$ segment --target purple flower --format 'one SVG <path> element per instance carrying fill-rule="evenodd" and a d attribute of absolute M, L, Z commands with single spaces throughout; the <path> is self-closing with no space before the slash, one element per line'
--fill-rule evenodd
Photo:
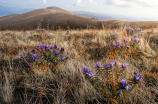
<path fill-rule="evenodd" d="M 129 90 L 130 88 L 129 84 L 126 84 L 125 89 Z"/>
<path fill-rule="evenodd" d="M 50 35 L 47 34 L 47 37 L 50 38 Z"/>
<path fill-rule="evenodd" d="M 88 77 L 89 75 L 90 77 L 94 75 L 93 71 L 92 71 L 88 73 Z"/>
<path fill-rule="evenodd" d="M 136 76 L 134 76 L 134 79 L 136 81 L 134 82 L 139 83 L 142 78 L 141 74 L 140 74 Z"/>
<path fill-rule="evenodd" d="M 21 63 L 21 67 L 24 67 L 24 63 Z"/>
<path fill-rule="evenodd" d="M 130 30 L 129 26 L 128 28 L 127 26 L 126 30 Z"/>
<path fill-rule="evenodd" d="M 104 68 L 107 68 L 109 65 L 110 64 L 104 64 Z"/>
<path fill-rule="evenodd" d="M 60 54 L 59 50 L 55 50 L 55 55 L 59 55 Z"/>
<path fill-rule="evenodd" d="M 135 34 L 134 36 L 135 38 L 139 36 Z"/>
<path fill-rule="evenodd" d="M 91 77 L 92 75 L 93 77 L 93 71 L 89 71 L 91 70 L 85 67 L 82 67 L 83 73 Z"/>
<path fill-rule="evenodd" d="M 35 62 L 37 60 L 37 56 L 34 54 L 33 53 L 32 58 Z"/>
<path fill-rule="evenodd" d="M 101 65 L 101 63 L 99 61 L 95 66 L 95 68 L 99 68 Z"/>
<path fill-rule="evenodd" d="M 119 89 L 119 93 L 121 94 L 122 93 L 122 89 Z"/>
<path fill-rule="evenodd" d="M 115 62 L 111 62 L 109 63 L 110 67 L 112 67 L 118 64 L 117 63 L 115 60 Z"/>
<path fill-rule="evenodd" d="M 62 53 L 64 51 L 64 47 L 62 47 L 61 49 Z"/>
<path fill-rule="evenodd" d="M 34 64 L 30 63 L 29 66 L 32 67 L 32 65 Z"/>
<path fill-rule="evenodd" d="M 125 37 L 124 40 L 124 41 L 127 45 L 128 42 L 127 37 Z"/>
<path fill-rule="evenodd" d="M 131 39 L 133 42 L 134 38 L 134 37 L 132 37 Z"/>
<path fill-rule="evenodd" d="M 40 46 L 40 49 L 44 49 L 45 47 L 44 43 L 43 45 L 42 43 Z"/>
<path fill-rule="evenodd" d="M 130 88 L 129 84 L 127 84 L 126 79 L 122 79 L 122 88 L 129 90 Z"/>
<path fill-rule="evenodd" d="M 35 46 L 38 48 L 39 48 L 39 46 Z"/>
<path fill-rule="evenodd" d="M 131 27 L 131 31 L 134 31 L 133 27 L 132 29 Z"/>
<path fill-rule="evenodd" d="M 63 57 L 61 57 L 61 61 L 65 61 L 65 58 Z"/>
<path fill-rule="evenodd" d="M 45 47 L 45 48 L 49 48 L 46 44 Z"/>
<path fill-rule="evenodd" d="M 66 55 L 65 58 L 66 60 L 70 58 Z"/>
<path fill-rule="evenodd" d="M 55 46 L 51 46 L 50 49 L 53 49 L 54 47 Z"/>
<path fill-rule="evenodd" d="M 55 43 L 54 48 L 57 48 L 57 45 Z"/>
<path fill-rule="evenodd" d="M 153 44 L 154 48 L 156 45 L 157 44 Z"/>
<path fill-rule="evenodd" d="M 46 49 L 47 53 L 48 51 L 51 52 L 52 51 L 49 47 L 47 48 Z"/>
<path fill-rule="evenodd" d="M 138 39 L 136 38 L 135 37 L 134 42 L 138 42 Z"/>
<path fill-rule="evenodd" d="M 114 43 L 112 43 L 112 46 L 115 47 L 117 45 Z"/>
<path fill-rule="evenodd" d="M 125 64 L 124 62 L 122 65 L 122 68 L 126 68 L 127 66 L 126 62 Z"/>
<path fill-rule="evenodd" d="M 43 55 L 44 54 L 40 54 L 39 57 L 41 58 Z"/>
<path fill-rule="evenodd" d="M 35 49 L 33 49 L 32 52 L 33 54 L 35 51 Z"/>
<path fill-rule="evenodd" d="M 51 48 L 50 50 L 49 48 L 49 52 L 52 52 Z"/>
<path fill-rule="evenodd" d="M 20 58 L 24 58 L 23 54 L 20 54 Z"/>
<path fill-rule="evenodd" d="M 120 44 L 122 43 L 118 43 L 118 49 L 120 49 L 122 45 Z"/>
<path fill-rule="evenodd" d="M 122 86 L 125 87 L 126 85 L 126 79 L 122 79 Z"/>
<path fill-rule="evenodd" d="M 29 51 L 25 54 L 29 55 L 31 53 Z"/>
<path fill-rule="evenodd" d="M 108 50 L 110 50 L 110 47 L 107 47 Z"/>
<path fill-rule="evenodd" d="M 138 31 L 141 31 L 141 29 L 139 28 L 135 29 Z"/>

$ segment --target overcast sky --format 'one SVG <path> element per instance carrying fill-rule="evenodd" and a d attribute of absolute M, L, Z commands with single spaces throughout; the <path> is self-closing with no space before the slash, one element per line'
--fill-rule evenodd
<path fill-rule="evenodd" d="M 56 6 L 64 9 L 70 11 L 86 11 L 98 13 L 102 13 L 126 15 L 130 16 L 143 17 L 158 17 L 158 0 L 0 0 L 0 6 L 7 7 L 21 8 L 25 9 L 29 8 L 34 9 L 43 8 L 52 6 Z"/>

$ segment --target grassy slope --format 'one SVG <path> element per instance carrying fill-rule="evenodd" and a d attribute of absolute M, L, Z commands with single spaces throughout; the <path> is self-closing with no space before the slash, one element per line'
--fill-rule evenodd
<path fill-rule="evenodd" d="M 118 65 L 121 65 L 121 63 L 126 62 L 128 66 L 127 71 L 129 72 L 124 74 L 124 77 L 127 78 L 136 74 L 140 73 L 143 75 L 143 79 L 139 85 L 128 95 L 130 96 L 125 96 L 124 101 L 128 103 L 155 103 L 158 99 L 158 78 L 156 78 L 158 75 L 157 63 L 156 58 L 157 51 L 153 50 L 152 43 L 156 43 L 158 40 L 156 28 L 151 34 L 150 32 L 150 38 L 143 35 L 139 35 L 141 42 L 139 46 L 140 50 L 140 55 L 145 56 L 140 58 L 135 59 L 134 57 L 130 57 L 130 60 L 126 60 L 118 58 L 111 59 L 105 54 L 106 50 L 105 47 L 113 42 L 123 42 L 122 31 L 118 30 L 87 30 L 65 31 L 59 30 L 54 32 L 54 31 L 37 32 L 35 31 L 1 31 L 0 34 L 0 49 L 1 47 L 0 56 L 0 77 L 1 81 L 0 86 L 0 102 L 11 102 L 16 104 L 19 103 L 52 103 L 56 104 L 71 103 L 76 103 L 83 104 L 92 101 L 91 103 L 102 103 L 100 100 L 102 95 L 95 90 L 90 81 L 85 78 L 82 70 L 82 66 L 87 67 L 94 71 L 95 75 L 97 76 L 94 66 L 99 61 L 102 63 L 108 63 L 114 60 L 118 62 Z M 65 53 L 71 58 L 66 63 L 58 66 L 60 71 L 60 74 L 55 74 L 48 70 L 44 72 L 38 71 L 34 74 L 26 73 L 19 65 L 19 57 L 20 53 L 26 53 L 27 51 L 32 49 L 41 43 L 49 45 L 54 45 L 55 43 L 60 47 L 65 46 Z M 41 82 L 43 90 L 43 99 L 39 98 L 38 90 L 41 86 Z M 14 83 L 23 83 L 24 86 L 22 90 L 18 89 L 17 93 L 15 90 L 18 86 Z M 110 99 L 106 99 L 106 103 L 110 102 Z M 145 75 L 148 75 L 152 78 L 146 78 Z M 49 92 L 49 98 L 45 95 Z M 50 36 L 49 38 L 47 35 L 48 33 Z M 156 77 L 154 76 L 156 72 Z"/>

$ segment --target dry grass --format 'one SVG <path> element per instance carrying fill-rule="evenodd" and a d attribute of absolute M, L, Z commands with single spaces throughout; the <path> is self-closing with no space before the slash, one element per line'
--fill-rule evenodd
<path fill-rule="evenodd" d="M 69 103 L 79 104 L 90 103 L 88 104 L 99 103 L 118 103 L 145 104 L 154 104 L 158 103 L 158 61 L 157 50 L 153 48 L 152 44 L 155 43 L 157 44 L 158 38 L 156 29 L 153 33 L 148 34 L 150 36 L 139 34 L 138 37 L 142 40 L 139 44 L 139 51 L 133 50 L 130 52 L 131 56 L 127 58 L 121 58 L 116 55 L 116 57 L 113 57 L 114 54 L 108 53 L 106 47 L 114 42 L 121 42 L 123 45 L 123 37 L 122 35 L 123 31 L 117 30 L 73 30 L 65 31 L 61 30 L 53 31 L 46 31 L 42 32 L 32 31 L 0 31 L 0 77 L 1 81 L 0 86 L 0 103 L 9 103 L 18 104 L 25 103 L 29 104 L 36 103 L 42 103 L 47 104 L 51 103 L 56 104 L 71 104 Z M 119 66 L 122 62 L 126 62 L 128 66 L 127 72 L 121 77 L 128 78 L 136 74 L 141 73 L 143 77 L 143 79 L 139 85 L 127 96 L 122 97 L 120 101 L 116 101 L 104 98 L 104 102 L 102 102 L 103 96 L 95 90 L 93 85 L 84 75 L 82 71 L 82 66 L 87 67 L 94 71 L 94 74 L 99 77 L 95 70 L 95 64 L 99 61 L 102 63 L 108 63 L 112 61 L 117 61 Z M 60 47 L 65 47 L 65 52 L 70 58 L 67 62 L 58 66 L 59 71 L 58 75 L 54 73 L 49 69 L 43 72 L 39 69 L 36 73 L 27 73 L 24 69 L 20 67 L 19 57 L 21 53 L 25 53 L 30 50 L 41 44 L 53 45 L 56 43 Z M 122 56 L 126 55 L 125 51 L 121 49 Z M 132 37 L 128 35 L 129 39 Z M 138 55 L 136 57 L 136 51 Z"/>

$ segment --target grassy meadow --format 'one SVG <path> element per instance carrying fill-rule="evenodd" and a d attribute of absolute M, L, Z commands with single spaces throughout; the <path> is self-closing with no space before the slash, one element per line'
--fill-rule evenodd
<path fill-rule="evenodd" d="M 60 30 L 54 31 L 39 29 L 32 31 L 0 31 L 0 103 L 4 104 L 6 103 L 17 104 L 157 104 L 158 102 L 158 28 L 142 30 L 138 29 L 127 28 L 108 30 L 93 30 L 89 29 L 81 30 Z"/>

